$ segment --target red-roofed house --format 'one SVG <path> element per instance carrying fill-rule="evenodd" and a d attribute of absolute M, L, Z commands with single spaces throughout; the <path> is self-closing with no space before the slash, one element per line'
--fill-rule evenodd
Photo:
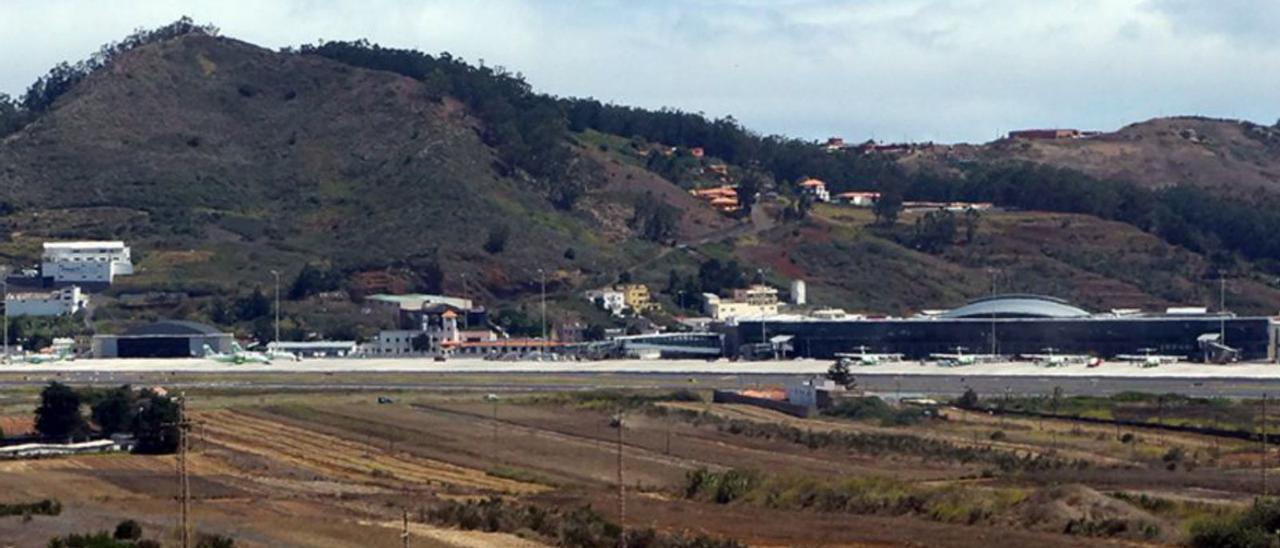
<path fill-rule="evenodd" d="M 830 194 L 826 187 L 825 182 L 814 178 L 809 178 L 799 182 L 799 186 L 803 194 L 811 196 L 816 200 L 822 202 L 830 202 Z"/>

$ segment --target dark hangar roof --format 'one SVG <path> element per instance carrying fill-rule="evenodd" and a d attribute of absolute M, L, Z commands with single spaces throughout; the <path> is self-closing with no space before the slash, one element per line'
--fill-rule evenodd
<path fill-rule="evenodd" d="M 182 336 L 205 335 L 222 335 L 222 331 L 212 326 L 196 322 L 179 320 L 163 320 L 152 323 L 133 327 L 126 331 L 122 336 Z"/>

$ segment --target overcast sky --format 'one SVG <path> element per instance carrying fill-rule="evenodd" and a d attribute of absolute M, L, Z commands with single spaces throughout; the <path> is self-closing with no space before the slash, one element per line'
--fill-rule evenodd
<path fill-rule="evenodd" d="M 1280 111 L 1280 2 L 1269 0 L 857 0 L 653 0 L 635 1 L 501 0 L 275 0 L 159 1 L 3 0 L 0 11 L 0 92 L 17 95 L 56 62 L 77 60 L 138 27 L 158 27 L 185 14 L 220 27 L 224 35 L 275 48 L 326 39 L 364 38 L 386 45 L 453 54 L 522 72 L 538 90 L 647 107 L 671 106 L 715 116 L 730 114 L 757 131 L 816 139 L 838 134 L 848 139 L 986 141 L 1014 128 L 1054 126 L 1109 130 L 1158 115 L 1195 114 L 1276 123 Z"/>

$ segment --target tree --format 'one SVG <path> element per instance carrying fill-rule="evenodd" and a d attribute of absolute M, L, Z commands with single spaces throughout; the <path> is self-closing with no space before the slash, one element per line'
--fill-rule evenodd
<path fill-rule="evenodd" d="M 829 368 L 825 377 L 839 385 L 851 390 L 856 387 L 856 379 L 851 373 L 848 365 L 846 361 L 842 359 L 837 359 Z"/>
<path fill-rule="evenodd" d="M 956 400 L 956 405 L 963 409 L 976 409 L 979 404 L 979 395 L 971 388 L 967 388 L 960 398 Z"/>
<path fill-rule="evenodd" d="M 109 435 L 117 433 L 129 431 L 132 427 L 135 410 L 135 398 L 134 393 L 130 386 L 125 385 L 110 391 L 91 407 L 91 416 L 103 434 Z"/>
<path fill-rule="evenodd" d="M 928 253 L 938 253 L 953 243 L 957 230 L 955 215 L 949 211 L 943 210 L 928 213 L 916 221 L 912 237 L 912 243 L 915 248 Z"/>
<path fill-rule="evenodd" d="M 300 300 L 315 294 L 340 289 L 342 278 L 340 273 L 308 263 L 301 269 L 287 293 L 287 298 L 291 300 Z"/>
<path fill-rule="evenodd" d="M 235 307 L 236 316 L 239 321 L 250 321 L 261 317 L 265 317 L 270 315 L 272 311 L 272 301 L 264 294 L 260 288 L 255 288 L 252 293 L 236 300 Z"/>
<path fill-rule="evenodd" d="M 179 439 L 179 424 L 182 419 L 180 406 L 173 399 L 145 389 L 139 398 L 140 411 L 134 416 L 133 432 L 137 442 L 135 451 L 140 453 L 157 454 L 173 453 L 177 450 Z"/>
<path fill-rule="evenodd" d="M 510 228 L 505 225 L 499 225 L 491 228 L 483 245 L 483 249 L 490 254 L 499 254 L 505 249 L 510 233 Z"/>
<path fill-rule="evenodd" d="M 681 215 L 679 210 L 655 198 L 653 194 L 649 193 L 636 203 L 633 216 L 630 220 L 629 225 L 636 230 L 640 237 L 651 242 L 667 242 L 675 237 Z"/>
<path fill-rule="evenodd" d="M 896 188 L 888 188 L 883 191 L 872 208 L 876 219 L 877 226 L 889 227 L 895 224 L 901 211 L 903 202 L 903 196 L 900 190 Z"/>
<path fill-rule="evenodd" d="M 750 215 L 756 201 L 756 197 L 763 186 L 760 175 L 753 173 L 747 173 L 739 183 L 737 190 L 739 205 L 744 215 Z"/>
<path fill-rule="evenodd" d="M 599 341 L 605 339 L 605 327 L 599 324 L 590 324 L 583 332 L 583 338 L 587 341 Z"/>
<path fill-rule="evenodd" d="M 964 214 L 963 219 L 965 238 L 965 243 L 972 243 L 976 235 L 981 219 L 981 213 L 977 210 L 973 208 L 967 208 Z"/>
<path fill-rule="evenodd" d="M 117 540 L 121 540 L 136 541 L 142 538 L 143 532 L 142 528 L 139 523 L 132 519 L 128 519 L 120 522 L 116 527 L 114 531 L 113 538 Z"/>
<path fill-rule="evenodd" d="M 445 278 L 445 272 L 434 250 L 431 258 L 423 264 L 415 268 L 419 279 L 419 287 L 423 292 L 431 294 L 438 294 L 443 293 L 443 289 Z"/>
<path fill-rule="evenodd" d="M 73 388 L 57 382 L 51 382 L 41 393 L 41 402 L 35 411 L 36 416 L 35 427 L 44 437 L 52 439 L 67 439 L 83 433 L 86 429 L 86 425 L 80 409 L 81 405 L 80 395 Z"/>
<path fill-rule="evenodd" d="M 411 339 L 411 347 L 414 352 L 419 352 L 419 353 L 428 351 L 431 347 L 430 337 L 426 333 L 422 333 L 415 336 Z"/>

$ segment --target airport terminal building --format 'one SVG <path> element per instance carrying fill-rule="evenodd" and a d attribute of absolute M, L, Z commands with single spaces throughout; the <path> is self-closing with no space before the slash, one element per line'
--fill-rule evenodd
<path fill-rule="evenodd" d="M 957 352 L 1011 356 L 1046 353 L 1087 354 L 1103 358 L 1144 353 L 1183 356 L 1188 360 L 1205 361 L 1224 352 L 1242 360 L 1275 359 L 1276 332 L 1269 317 L 1239 317 L 1234 314 L 1171 310 L 1160 314 L 1126 313 L 1093 314 L 1059 299 L 1036 295 L 1002 295 L 981 299 L 934 316 L 886 319 L 869 319 L 860 317 L 826 318 L 775 316 L 740 320 L 727 347 L 733 349 L 789 336 L 789 356 L 831 359 L 836 353 L 898 353 L 909 359 L 924 359 L 931 355 Z"/>

